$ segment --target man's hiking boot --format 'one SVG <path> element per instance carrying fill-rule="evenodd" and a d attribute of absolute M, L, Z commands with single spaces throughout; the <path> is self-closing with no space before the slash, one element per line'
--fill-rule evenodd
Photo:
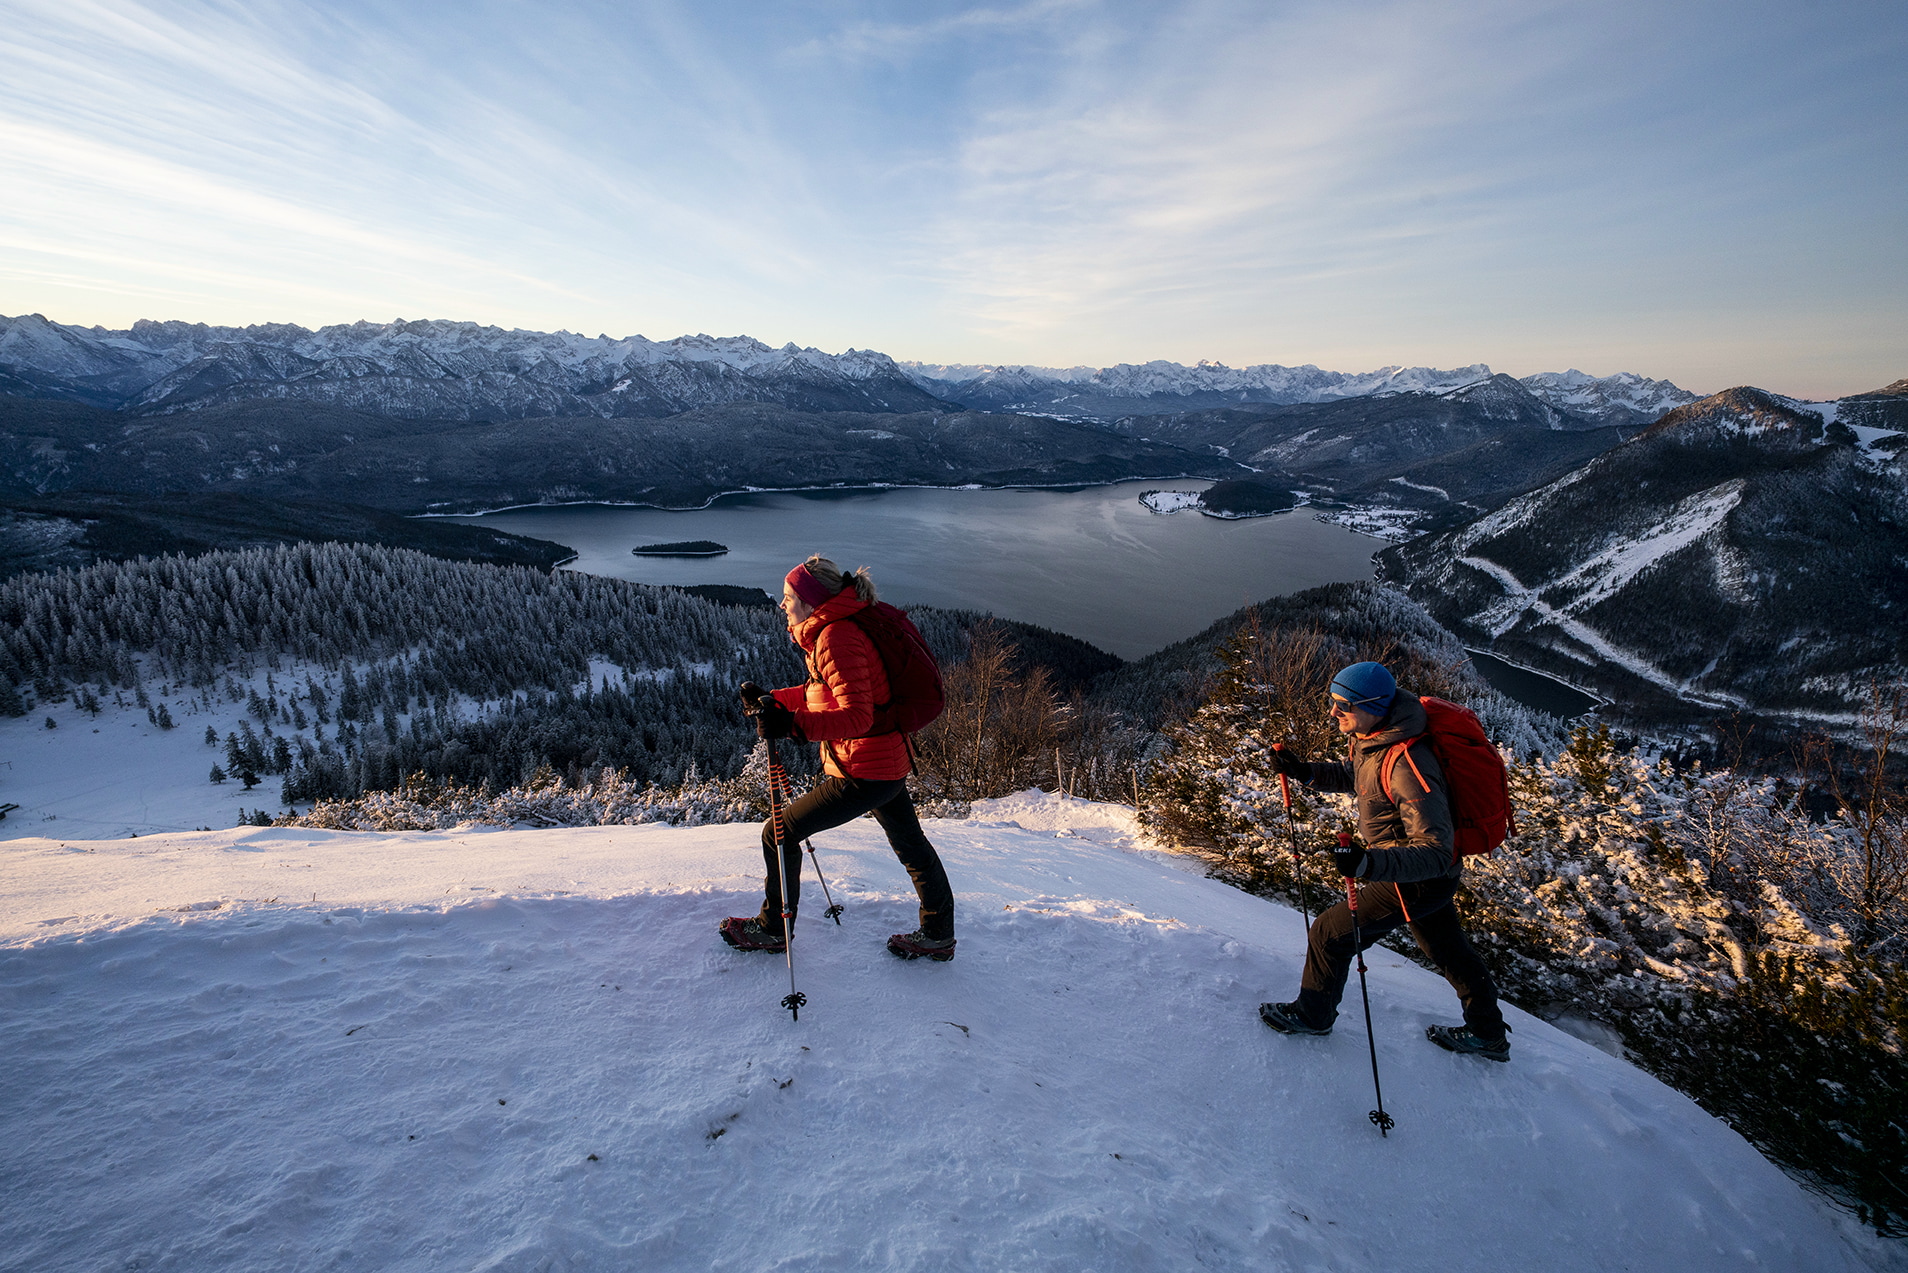
<path fill-rule="evenodd" d="M 1325 1036 L 1331 1034 L 1332 1026 L 1328 1024 L 1322 1028 L 1312 1025 L 1301 1013 L 1298 1002 L 1288 1003 L 1261 1003 L 1259 1010 L 1260 1019 L 1269 1027 L 1281 1033 L 1316 1036 Z"/>
<path fill-rule="evenodd" d="M 939 939 L 927 937 L 921 929 L 912 932 L 892 935 L 886 944 L 890 952 L 901 958 L 910 960 L 923 957 L 942 962 L 951 960 L 955 955 L 956 939 L 952 936 Z"/>
<path fill-rule="evenodd" d="M 1426 1038 L 1451 1052 L 1480 1056 L 1497 1062 L 1507 1062 L 1511 1053 L 1508 1038 L 1489 1040 L 1477 1035 L 1467 1026 L 1450 1026 L 1434 1025 L 1427 1028 Z"/>
<path fill-rule="evenodd" d="M 780 953 L 786 949 L 786 943 L 781 934 L 770 932 L 762 927 L 758 919 L 754 917 L 730 917 L 721 923 L 718 929 L 723 940 L 736 949 L 747 951 L 761 951 Z"/>

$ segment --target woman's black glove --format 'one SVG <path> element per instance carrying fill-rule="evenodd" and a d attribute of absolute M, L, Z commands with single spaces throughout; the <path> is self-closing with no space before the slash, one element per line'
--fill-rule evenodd
<path fill-rule="evenodd" d="M 798 734 L 795 713 L 772 697 L 766 695 L 756 700 L 756 706 L 753 712 L 759 737 L 770 740 L 785 738 Z"/>
<path fill-rule="evenodd" d="M 1311 773 L 1311 764 L 1298 759 L 1288 750 L 1280 746 L 1275 746 L 1272 755 L 1271 762 L 1274 772 L 1280 775 L 1295 778 L 1302 782 L 1310 781 Z"/>

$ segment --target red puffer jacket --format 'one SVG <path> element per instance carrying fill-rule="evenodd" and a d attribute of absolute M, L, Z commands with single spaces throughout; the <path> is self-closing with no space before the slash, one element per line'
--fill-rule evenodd
<path fill-rule="evenodd" d="M 862 738 L 872 728 L 876 706 L 889 701 L 888 677 L 871 639 L 847 617 L 868 606 L 849 587 L 827 601 L 793 630 L 794 638 L 807 655 L 810 678 L 805 685 L 775 690 L 776 699 L 795 713 L 797 725 L 809 740 L 823 743 L 824 771 L 834 776 L 876 780 L 904 778 L 911 772 L 912 762 L 905 736 L 897 732 Z"/>

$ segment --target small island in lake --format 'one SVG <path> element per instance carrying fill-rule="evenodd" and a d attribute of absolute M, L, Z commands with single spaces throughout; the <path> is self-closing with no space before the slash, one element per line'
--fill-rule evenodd
<path fill-rule="evenodd" d="M 726 554 L 729 550 L 727 546 L 712 541 L 698 540 L 645 545 L 636 547 L 631 550 L 634 555 L 680 557 L 711 557 Z"/>
<path fill-rule="evenodd" d="M 1298 503 L 1294 492 L 1247 479 L 1234 479 L 1215 483 L 1200 495 L 1200 511 L 1209 516 L 1228 518 L 1262 516 L 1289 511 Z"/>

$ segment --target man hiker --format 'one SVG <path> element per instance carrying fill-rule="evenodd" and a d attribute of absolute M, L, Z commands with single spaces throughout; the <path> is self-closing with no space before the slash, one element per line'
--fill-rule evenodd
<path fill-rule="evenodd" d="M 1339 874 L 1357 882 L 1357 929 L 1365 948 L 1403 924 L 1454 988 L 1463 1006 L 1463 1026 L 1429 1026 L 1426 1037 L 1451 1051 L 1507 1062 L 1510 1045 L 1492 977 L 1464 934 L 1454 900 L 1463 865 L 1456 851 L 1447 779 L 1426 737 L 1427 713 L 1419 697 L 1399 689 L 1389 671 L 1377 662 L 1361 662 L 1342 669 L 1330 683 L 1329 709 L 1340 733 L 1350 737 L 1350 762 L 1302 762 L 1283 750 L 1273 752 L 1276 771 L 1323 791 L 1353 793 L 1361 847 L 1347 847 L 1333 854 Z M 1328 1035 L 1355 956 L 1354 915 L 1342 900 L 1314 920 L 1297 1000 L 1260 1005 L 1261 1019 L 1271 1028 L 1286 1034 Z M 1409 744 L 1387 764 L 1387 756 L 1400 744 Z"/>
<path fill-rule="evenodd" d="M 783 811 L 786 828 L 782 846 L 776 845 L 774 819 L 763 825 L 762 846 L 766 867 L 765 898 L 758 916 L 726 918 L 718 928 L 723 939 L 738 949 L 781 952 L 786 948 L 780 883 L 785 870 L 792 916 L 800 897 L 801 842 L 871 811 L 912 880 L 919 899 L 919 929 L 890 937 L 887 949 L 904 959 L 952 960 L 955 950 L 953 895 L 939 856 L 922 829 L 905 782 L 914 765 L 907 736 L 895 728 L 878 729 L 878 710 L 895 702 L 888 672 L 875 641 L 853 617 L 876 606 L 876 590 L 866 567 L 846 575 L 831 561 L 816 554 L 787 572 L 781 605 L 792 640 L 804 651 L 810 676 L 806 684 L 766 692 L 750 683 L 741 688 L 762 738 L 822 743 L 825 778 Z"/>

